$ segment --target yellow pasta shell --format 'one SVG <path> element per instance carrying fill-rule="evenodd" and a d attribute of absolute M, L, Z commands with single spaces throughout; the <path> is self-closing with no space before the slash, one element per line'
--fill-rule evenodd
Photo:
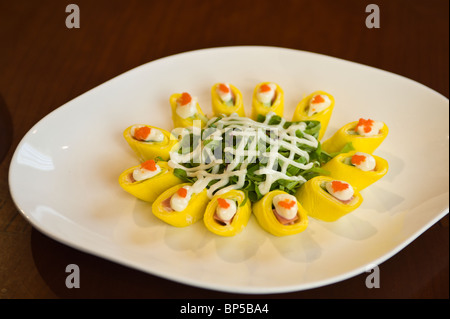
<path fill-rule="evenodd" d="M 174 146 L 179 141 L 171 133 L 163 129 L 156 127 L 148 125 L 141 124 L 142 126 L 146 126 L 152 129 L 157 129 L 161 131 L 164 136 L 164 140 L 161 142 L 148 142 L 136 140 L 131 134 L 131 129 L 134 125 L 127 128 L 123 133 L 123 135 L 126 141 L 138 157 L 139 161 L 143 162 L 147 160 L 154 159 L 160 157 L 165 161 L 169 160 L 170 156 L 170 152 Z"/>
<path fill-rule="evenodd" d="M 272 83 L 273 82 L 262 82 L 257 85 L 254 89 L 252 100 L 252 108 L 251 117 L 253 120 L 257 120 L 258 115 L 266 116 L 269 112 L 273 112 L 278 115 L 282 117 L 284 112 L 284 93 L 281 87 L 276 83 L 276 97 L 274 102 L 272 106 L 268 107 L 262 104 L 257 98 L 257 93 L 261 85 Z"/>
<path fill-rule="evenodd" d="M 242 207 L 241 205 L 245 200 L 245 192 L 238 190 L 232 190 L 228 192 L 220 195 L 216 195 L 212 198 L 207 207 L 204 216 L 203 220 L 205 225 L 207 229 L 216 234 L 222 236 L 234 236 L 242 231 L 246 227 L 248 222 L 251 215 L 251 204 L 249 198 Z M 218 206 L 218 198 L 229 199 L 237 201 L 237 211 L 230 224 L 228 225 L 222 225 L 217 222 L 214 218 L 215 213 Z"/>
<path fill-rule="evenodd" d="M 321 140 L 325 133 L 327 128 L 334 108 L 335 102 L 334 97 L 330 94 L 326 92 L 322 91 L 316 91 L 301 100 L 298 104 L 294 112 L 292 121 L 296 122 L 297 121 L 320 121 L 321 125 L 321 129 L 319 133 L 318 140 Z M 309 106 L 310 101 L 314 96 L 319 95 L 325 95 L 329 97 L 331 101 L 331 105 L 326 109 L 312 115 L 313 116 L 308 116 L 308 112 L 307 110 Z"/>
<path fill-rule="evenodd" d="M 196 104 L 197 113 L 192 119 L 191 117 L 184 119 L 178 115 L 176 111 L 177 107 L 177 100 L 183 94 L 177 93 L 171 95 L 169 99 L 172 111 L 172 117 L 173 123 L 175 128 L 182 127 L 187 127 L 198 126 L 202 128 L 206 125 L 207 119 L 205 115 L 200 107 L 199 103 Z"/>
<path fill-rule="evenodd" d="M 355 121 L 345 125 L 341 128 L 331 137 L 322 143 L 322 149 L 328 153 L 332 153 L 339 152 L 347 143 L 352 142 L 354 149 L 358 151 L 367 153 L 372 154 L 384 140 L 388 134 L 389 130 L 386 124 L 382 127 L 380 134 L 374 136 L 368 137 L 362 136 L 358 134 L 353 134 L 350 132 L 354 132 L 355 128 L 359 121 Z"/>
<path fill-rule="evenodd" d="M 178 189 L 184 186 L 191 186 L 192 184 L 188 183 L 184 183 L 172 187 L 163 192 L 154 202 L 152 206 L 152 213 L 161 220 L 175 227 L 185 227 L 193 224 L 202 219 L 207 205 L 210 200 L 207 195 L 207 190 L 205 189 L 201 192 L 197 194 L 193 194 L 186 209 L 180 212 L 174 211 L 169 212 L 163 207 L 162 202 L 169 198 L 178 191 Z"/>
<path fill-rule="evenodd" d="M 161 171 L 158 175 L 142 181 L 131 181 L 130 176 L 134 170 L 134 169 L 139 168 L 139 165 L 130 168 L 121 173 L 119 177 L 119 184 L 124 190 L 137 198 L 147 202 L 153 203 L 160 194 L 161 194 L 168 188 L 182 183 L 182 180 L 175 176 L 171 167 L 166 162 L 160 161 L 156 164 L 161 167 Z"/>
<path fill-rule="evenodd" d="M 217 88 L 220 83 L 217 83 L 212 87 L 211 92 L 212 104 L 212 108 L 214 115 L 219 116 L 223 114 L 227 116 L 232 115 L 230 114 L 237 113 L 240 117 L 245 117 L 245 112 L 242 93 L 234 86 L 230 84 L 229 85 L 230 88 L 234 97 L 234 106 L 228 106 L 222 102 L 218 93 L 217 92 Z"/>
<path fill-rule="evenodd" d="M 308 216 L 321 220 L 329 222 L 335 221 L 359 207 L 363 200 L 362 196 L 355 189 L 354 198 L 350 203 L 345 204 L 334 197 L 322 188 L 322 183 L 335 180 L 334 178 L 323 176 L 318 176 L 309 180 L 300 187 L 296 194 L 296 196 L 299 202 L 308 213 Z"/>
<path fill-rule="evenodd" d="M 374 171 L 364 171 L 354 166 L 345 163 L 344 160 L 353 156 L 358 151 L 351 151 L 353 152 L 339 154 L 322 166 L 323 169 L 329 171 L 332 178 L 339 180 L 344 180 L 351 184 L 356 189 L 360 191 L 382 178 L 388 171 L 388 162 L 383 158 L 373 155 L 376 162 L 376 166 Z"/>
<path fill-rule="evenodd" d="M 273 198 L 280 194 L 287 194 L 284 192 L 279 190 L 275 190 L 268 193 L 261 199 L 257 202 L 253 204 L 252 210 L 260 226 L 266 231 L 276 236 L 285 236 L 290 235 L 297 234 L 303 231 L 307 228 L 308 224 L 308 216 L 307 212 L 303 206 L 298 202 L 297 203 L 299 218 L 294 224 L 290 225 L 284 225 L 279 222 L 275 216 L 272 209 Z"/>

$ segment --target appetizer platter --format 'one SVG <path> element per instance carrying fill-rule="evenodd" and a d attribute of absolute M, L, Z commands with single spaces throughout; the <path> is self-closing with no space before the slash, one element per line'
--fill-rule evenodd
<path fill-rule="evenodd" d="M 365 188 L 383 177 L 388 171 L 388 161 L 373 154 L 388 135 L 388 128 L 385 123 L 363 118 L 345 125 L 327 140 L 321 143 L 321 139 L 325 133 L 335 104 L 334 96 L 324 91 L 316 91 L 301 100 L 295 109 L 292 121 L 284 120 L 284 90 L 275 82 L 262 82 L 256 85 L 252 99 L 251 119 L 246 117 L 242 93 L 235 85 L 220 82 L 212 85 L 211 96 L 213 114 L 209 119 L 202 110 L 196 97 L 187 92 L 172 94 L 169 100 L 172 112 L 173 127 L 171 131 L 144 124 L 135 124 L 125 129 L 124 138 L 142 163 L 126 170 L 119 175 L 119 184 L 128 193 L 152 205 L 152 212 L 156 217 L 170 225 L 178 227 L 186 227 L 202 220 L 209 231 L 221 236 L 234 236 L 244 230 L 253 212 L 260 226 L 269 233 L 276 236 L 294 235 L 304 231 L 308 225 L 308 216 L 324 221 L 335 221 L 358 208 L 364 199 L 357 190 Z"/>
<path fill-rule="evenodd" d="M 12 158 L 9 174 L 10 193 L 19 210 L 36 229 L 66 245 L 146 273 L 193 286 L 227 292 L 261 294 L 304 290 L 334 283 L 365 272 L 369 268 L 383 263 L 419 236 L 448 212 L 448 109 L 448 99 L 421 84 L 391 73 L 355 63 L 317 54 L 283 48 L 251 46 L 206 49 L 166 57 L 135 68 L 87 92 L 53 111 L 32 127 L 19 144 Z M 423 114 L 424 104 L 428 108 L 426 121 Z"/>

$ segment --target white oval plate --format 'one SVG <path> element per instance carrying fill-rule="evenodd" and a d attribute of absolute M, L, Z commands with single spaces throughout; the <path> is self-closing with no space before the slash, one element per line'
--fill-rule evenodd
<path fill-rule="evenodd" d="M 54 239 L 72 247 L 145 272 L 189 285 L 227 292 L 260 294 L 297 291 L 334 283 L 359 274 L 388 259 L 411 242 L 448 212 L 449 142 L 449 100 L 421 84 L 394 74 L 362 65 L 322 55 L 282 48 L 249 46 L 206 49 L 175 55 L 151 62 L 131 70 L 93 89 L 55 110 L 40 121 L 26 134 L 14 153 L 10 168 L 9 180 L 12 197 L 21 212 L 34 227 Z M 290 119 L 296 105 L 303 96 L 317 90 L 327 91 L 335 96 L 336 104 L 326 137 L 345 124 L 361 117 L 385 121 L 390 129 L 389 136 L 375 153 L 389 161 L 390 171 L 384 178 L 362 192 L 364 201 L 361 207 L 337 222 L 327 223 L 311 219 L 307 230 L 295 236 L 277 238 L 263 231 L 253 217 L 244 232 L 233 238 L 221 238 L 207 231 L 202 222 L 184 229 L 168 226 L 153 216 L 149 205 L 136 199 L 121 189 L 117 177 L 124 170 L 138 163 L 122 136 L 123 130 L 131 124 L 144 123 L 168 129 L 172 129 L 171 114 L 168 99 L 172 93 L 188 91 L 197 96 L 205 112 L 210 113 L 210 87 L 221 80 L 232 83 L 242 91 L 248 112 L 254 86 L 261 81 L 273 81 L 281 85 L 285 92 L 286 118 Z"/>

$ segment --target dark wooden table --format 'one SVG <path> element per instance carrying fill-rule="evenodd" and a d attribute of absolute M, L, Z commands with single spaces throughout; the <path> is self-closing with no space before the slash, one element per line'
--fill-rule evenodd
<path fill-rule="evenodd" d="M 417 81 L 448 97 L 449 83 L 449 2 L 445 0 L 412 1 L 408 0 L 369 1 L 357 0 L 328 1 L 296 0 L 265 1 L 143 0 L 126 1 L 108 0 L 73 0 L 80 10 L 80 28 L 66 28 L 66 1 L 0 0 L 0 268 L 0 298 L 252 298 L 252 295 L 237 295 L 196 288 L 166 280 L 131 269 L 76 250 L 50 239 L 33 228 L 16 209 L 8 191 L 8 169 L 13 152 L 23 136 L 37 121 L 63 104 L 98 85 L 134 67 L 165 56 L 196 49 L 235 45 L 267 45 L 312 51 L 369 65 L 396 73 Z M 290 293 L 256 296 L 260 298 L 449 298 L 449 225 L 447 215 L 412 243 L 380 266 L 381 287 L 369 289 L 365 286 L 366 274 L 320 288 Z M 67 289 L 65 266 L 75 262 L 82 270 L 82 286 L 78 289 Z M 377 3 L 380 10 L 380 28 L 366 28 L 366 5 Z"/>

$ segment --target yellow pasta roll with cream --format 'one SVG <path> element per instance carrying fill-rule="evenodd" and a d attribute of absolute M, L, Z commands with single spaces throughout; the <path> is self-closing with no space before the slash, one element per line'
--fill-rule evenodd
<path fill-rule="evenodd" d="M 220 236 L 234 236 L 240 233 L 246 227 L 251 215 L 251 203 L 243 191 L 237 190 L 232 190 L 222 194 L 216 195 L 212 198 L 207 207 L 203 218 L 206 228 L 212 232 Z"/>
<path fill-rule="evenodd" d="M 387 174 L 389 166 L 386 160 L 378 156 L 356 151 L 353 151 L 348 153 L 343 153 L 336 156 L 324 165 L 321 167 L 326 171 L 330 172 L 329 176 L 333 178 L 345 180 L 351 184 L 356 189 L 360 191 L 377 181 Z"/>
<path fill-rule="evenodd" d="M 165 161 L 169 160 L 170 156 L 170 152 L 177 143 L 177 139 L 169 132 L 163 129 L 148 125 L 142 124 L 136 124 L 138 125 L 133 125 L 124 130 L 123 135 L 128 144 L 138 157 L 139 161 L 144 162 L 144 161 L 154 159 L 159 157 Z"/>
<path fill-rule="evenodd" d="M 182 183 L 183 181 L 174 175 L 172 169 L 166 162 L 160 161 L 156 162 L 153 160 L 149 160 L 130 168 L 122 172 L 119 177 L 119 185 L 127 192 L 139 199 L 148 202 L 153 203 L 159 195 L 163 193 L 168 188 Z"/>
<path fill-rule="evenodd" d="M 296 197 L 280 190 L 275 190 L 268 193 L 261 199 L 257 202 L 253 204 L 253 212 L 260 226 L 266 231 L 276 236 L 284 236 L 297 234 L 305 230 L 308 225 L 308 217 L 307 212 L 297 200 Z"/>
<path fill-rule="evenodd" d="M 278 84 L 270 82 L 264 82 L 258 84 L 255 88 L 253 93 L 252 102 L 252 109 L 251 118 L 256 121 L 259 115 L 266 116 L 270 111 L 282 117 L 284 112 L 284 93 L 282 89 Z"/>
<path fill-rule="evenodd" d="M 242 93 L 234 86 L 232 84 L 224 83 L 218 83 L 213 86 L 211 90 L 212 108 L 214 115 L 218 116 L 223 115 L 228 116 L 235 113 L 240 116 L 245 117 L 245 112 Z"/>
<path fill-rule="evenodd" d="M 299 202 L 308 213 L 308 216 L 324 221 L 330 222 L 335 221 L 358 208 L 361 204 L 363 200 L 362 196 L 346 181 L 339 180 L 326 176 L 318 176 L 309 180 L 300 187 L 296 194 L 296 196 Z"/>
<path fill-rule="evenodd" d="M 321 128 L 319 133 L 318 140 L 321 140 L 325 133 L 327 128 L 334 108 L 335 102 L 334 97 L 330 94 L 326 92 L 322 91 L 316 91 L 301 100 L 297 106 L 294 113 L 292 121 L 319 121 L 321 124 Z"/>
<path fill-rule="evenodd" d="M 197 98 L 186 92 L 180 93 L 176 93 L 171 95 L 170 99 L 170 103 L 172 111 L 172 117 L 173 123 L 175 128 L 182 127 L 193 127 L 191 126 L 201 127 L 201 128 L 205 126 L 208 120 L 199 105 Z"/>
<path fill-rule="evenodd" d="M 322 143 L 322 149 L 327 152 L 330 153 L 340 152 L 346 144 L 351 142 L 355 150 L 367 153 L 372 154 L 384 140 L 388 134 L 389 130 L 386 124 L 382 122 L 376 121 L 370 119 L 366 120 L 362 118 L 358 121 L 352 122 L 347 124 L 340 129 L 331 137 Z"/>
<path fill-rule="evenodd" d="M 205 189 L 198 193 L 195 193 L 191 183 L 183 183 L 170 188 L 161 194 L 154 202 L 152 206 L 152 213 L 161 220 L 175 227 L 186 227 L 193 224 L 202 219 L 206 208 L 210 200 Z"/>

